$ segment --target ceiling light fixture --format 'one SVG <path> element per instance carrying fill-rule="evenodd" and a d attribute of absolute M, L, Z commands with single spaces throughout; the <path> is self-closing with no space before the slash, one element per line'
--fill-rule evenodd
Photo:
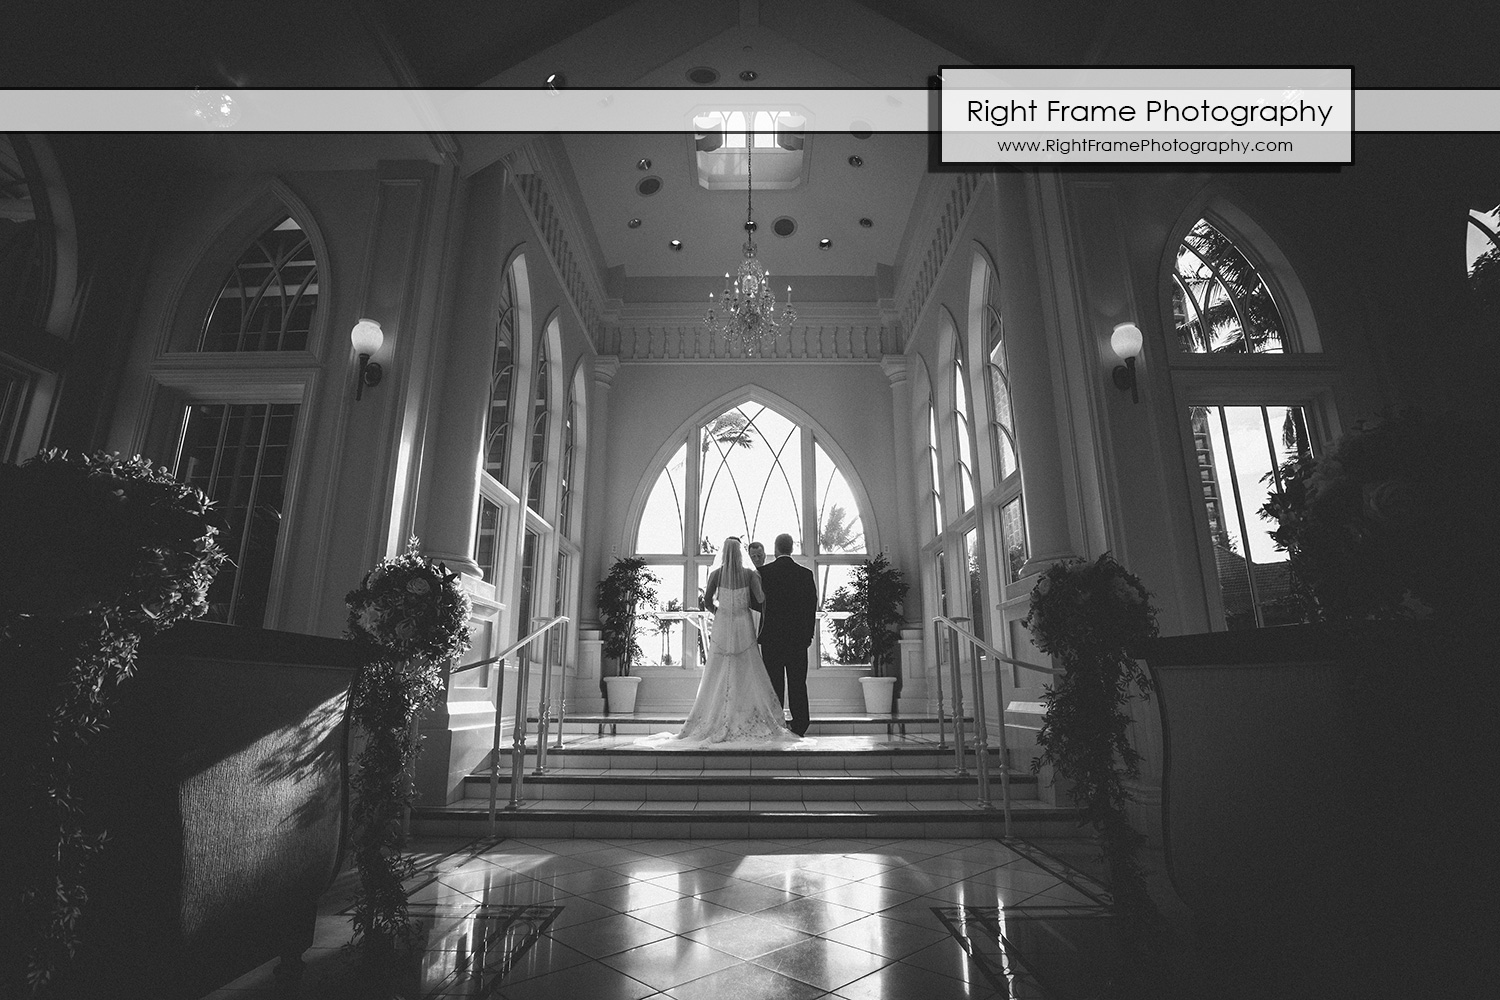
<path fill-rule="evenodd" d="M 769 288 L 769 272 L 757 257 L 753 234 L 756 228 L 753 218 L 753 155 L 754 133 L 746 131 L 747 164 L 747 198 L 746 241 L 743 246 L 743 256 L 734 279 L 726 272 L 722 303 L 715 309 L 714 295 L 710 292 L 710 306 L 704 318 L 711 335 L 716 334 L 732 347 L 738 344 L 746 358 L 772 352 L 776 338 L 789 331 L 798 319 L 791 303 L 791 288 L 788 284 L 785 306 L 778 318 L 774 293 Z"/>

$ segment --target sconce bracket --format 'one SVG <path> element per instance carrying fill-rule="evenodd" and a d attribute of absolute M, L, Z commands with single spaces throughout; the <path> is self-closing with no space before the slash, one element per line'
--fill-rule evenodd
<path fill-rule="evenodd" d="M 1139 402 L 1136 370 L 1135 369 L 1135 357 L 1125 359 L 1124 363 L 1115 367 L 1112 372 L 1112 376 L 1115 386 L 1123 391 L 1127 390 L 1131 391 L 1134 404 Z"/>
<path fill-rule="evenodd" d="M 373 362 L 367 362 L 364 366 L 362 379 L 365 385 L 373 387 L 379 384 L 383 377 L 383 368 L 379 363 Z"/>

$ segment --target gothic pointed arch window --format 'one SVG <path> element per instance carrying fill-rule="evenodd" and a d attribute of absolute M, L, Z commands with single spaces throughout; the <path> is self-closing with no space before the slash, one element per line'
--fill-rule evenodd
<path fill-rule="evenodd" d="M 511 417 L 511 403 L 516 377 L 515 341 L 517 325 L 517 303 L 515 271 L 514 267 L 506 269 L 501 284 L 500 297 L 495 320 L 494 351 L 491 363 L 490 395 L 485 424 L 483 468 L 497 483 L 505 483 L 508 463 Z"/>
<path fill-rule="evenodd" d="M 302 351 L 308 347 L 319 297 L 319 268 L 308 236 L 298 222 L 288 214 L 264 230 L 244 250 L 229 271 L 204 322 L 195 349 L 200 352 L 257 352 Z"/>
<path fill-rule="evenodd" d="M 535 358 L 534 392 L 530 411 L 527 486 L 527 506 L 534 511 L 541 513 L 547 477 L 549 433 L 553 402 L 551 344 L 551 336 L 556 320 L 539 333 Z"/>
<path fill-rule="evenodd" d="M 762 542 L 772 559 L 776 535 L 791 534 L 795 559 L 814 571 L 823 603 L 848 580 L 871 547 L 864 494 L 833 441 L 808 420 L 768 403 L 747 400 L 706 415 L 663 448 L 664 457 L 642 499 L 633 542 L 634 549 L 662 579 L 660 603 L 696 609 L 700 591 L 726 537 Z M 646 654 L 662 663 L 691 663 L 698 654 L 694 631 L 646 616 L 651 633 L 663 628 L 661 642 L 646 644 Z M 829 662 L 835 654 L 832 644 L 815 640 L 815 662 Z"/>
<path fill-rule="evenodd" d="M 1476 329 L 1492 331 L 1500 327 L 1500 204 L 1485 210 L 1471 209 L 1468 219 L 1466 253 L 1467 273 L 1470 289 L 1471 306 Z"/>
<path fill-rule="evenodd" d="M 954 352 L 952 379 L 954 450 L 962 513 L 973 509 L 975 503 L 974 486 L 974 462 L 970 437 L 970 413 L 966 375 L 961 346 Z"/>
<path fill-rule="evenodd" d="M 1180 237 L 1164 276 L 1164 298 L 1171 304 L 1167 355 L 1183 429 L 1203 577 L 1208 581 L 1207 608 L 1211 627 L 1235 630 L 1297 621 L 1292 594 L 1297 585 L 1285 555 L 1269 536 L 1274 525 L 1260 514 L 1286 460 L 1313 453 L 1335 433 L 1337 420 L 1333 405 L 1334 366 L 1322 353 L 1309 310 L 1294 308 L 1306 300 L 1288 262 L 1261 229 L 1226 202 L 1218 201 Z"/>

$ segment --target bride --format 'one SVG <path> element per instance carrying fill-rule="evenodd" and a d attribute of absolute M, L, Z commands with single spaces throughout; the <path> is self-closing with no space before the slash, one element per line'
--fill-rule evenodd
<path fill-rule="evenodd" d="M 762 661 L 750 607 L 751 596 L 763 603 L 764 595 L 759 574 L 745 559 L 739 538 L 732 536 L 725 540 L 718 564 L 708 576 L 702 606 L 715 614 L 705 670 L 692 708 L 681 731 L 670 740 L 673 745 L 692 744 L 752 743 L 757 745 L 793 743 L 800 739 L 786 727 L 781 706 Z"/>

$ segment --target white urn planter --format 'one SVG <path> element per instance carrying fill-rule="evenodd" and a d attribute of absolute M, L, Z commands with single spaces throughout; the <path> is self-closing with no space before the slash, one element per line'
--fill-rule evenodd
<path fill-rule="evenodd" d="M 882 714 L 891 714 L 895 687 L 897 679 L 893 677 L 861 677 L 860 681 L 867 714 L 873 715 Z"/>
<path fill-rule="evenodd" d="M 638 688 L 642 678 L 634 676 L 609 676 L 604 678 L 606 689 L 608 714 L 634 714 Z"/>

